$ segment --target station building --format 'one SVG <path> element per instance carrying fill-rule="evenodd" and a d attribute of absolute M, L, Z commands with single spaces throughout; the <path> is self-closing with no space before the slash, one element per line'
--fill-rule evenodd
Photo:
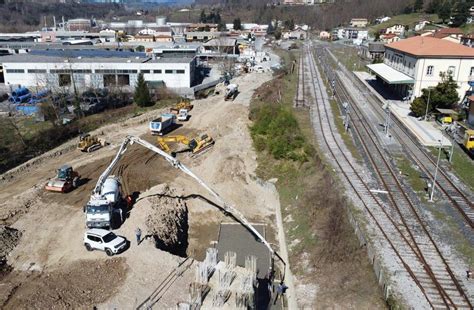
<path fill-rule="evenodd" d="M 467 91 L 471 90 L 469 82 L 474 80 L 474 49 L 467 47 L 463 45 L 432 37 L 426 37 L 418 36 L 385 45 L 385 54 L 384 63 L 366 65 L 387 88 L 401 97 L 411 101 L 422 94 L 422 89 L 435 86 L 442 81 L 440 73 L 445 73 L 450 74 L 459 86 L 457 90 L 461 101 L 465 96 Z"/>
<path fill-rule="evenodd" d="M 121 87 L 131 90 L 135 86 L 139 73 L 143 73 L 144 78 L 149 84 L 162 85 L 175 90 L 180 94 L 180 89 L 188 89 L 194 85 L 195 77 L 196 57 L 190 54 L 182 55 L 172 55 L 159 57 L 153 56 L 148 56 L 144 53 L 88 50 L 53 50 L 48 51 L 33 51 L 28 54 L 21 54 L 1 57 L 0 61 L 3 68 L 3 75 L 2 79 L 6 86 L 15 87 L 19 85 L 30 87 L 45 87 L 50 89 L 63 88 L 74 89 L 113 87 Z"/>

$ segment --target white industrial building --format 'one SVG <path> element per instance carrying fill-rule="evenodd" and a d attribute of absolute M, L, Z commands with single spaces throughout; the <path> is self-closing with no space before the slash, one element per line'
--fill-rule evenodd
<path fill-rule="evenodd" d="M 386 45 L 384 63 L 366 65 L 370 70 L 393 91 L 403 97 L 408 97 L 412 100 L 422 94 L 422 89 L 435 86 L 442 81 L 440 73 L 445 73 L 450 74 L 459 86 L 457 90 L 461 100 L 465 97 L 466 93 L 470 88 L 469 82 L 474 80 L 474 49 L 448 41 L 430 37 L 417 36 Z"/>
<path fill-rule="evenodd" d="M 113 87 L 133 88 L 136 84 L 138 74 L 143 73 L 144 79 L 152 85 L 164 85 L 179 92 L 185 91 L 193 86 L 196 63 L 196 57 L 187 55 L 163 57 L 149 57 L 142 53 L 106 52 L 89 51 L 89 54 L 82 51 L 57 51 L 47 54 L 54 51 L 43 51 L 39 54 L 32 53 L 19 55 L 5 56 L 0 59 L 3 69 L 3 82 L 8 86 L 15 87 L 19 85 L 30 87 L 44 87 L 52 89 L 63 88 L 71 90 L 75 89 Z"/>

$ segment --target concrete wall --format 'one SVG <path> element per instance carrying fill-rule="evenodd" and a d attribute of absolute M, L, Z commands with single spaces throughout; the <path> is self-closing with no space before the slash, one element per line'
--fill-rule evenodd
<path fill-rule="evenodd" d="M 150 70 L 143 73 L 146 81 L 163 81 L 167 87 L 174 88 L 187 88 L 191 87 L 194 80 L 194 73 L 195 59 L 189 63 L 128 63 L 124 61 L 123 63 L 4 63 L 4 68 L 5 84 L 14 87 L 21 85 L 29 87 L 33 87 L 37 86 L 55 88 L 59 87 L 59 74 L 50 72 L 53 70 L 63 69 L 68 71 L 73 70 L 86 70 L 84 73 L 73 73 L 73 79 L 77 87 L 104 87 L 104 73 L 98 73 L 97 70 L 133 70 L 127 73 L 116 73 L 119 74 L 129 74 L 130 86 L 134 87 L 140 70 Z M 24 70 L 24 73 L 13 73 L 8 71 L 11 70 Z M 178 70 L 184 70 L 184 73 L 178 73 Z M 171 73 L 166 71 L 171 69 Z M 30 70 L 38 70 L 35 72 Z M 161 73 L 157 72 L 161 69 Z"/>

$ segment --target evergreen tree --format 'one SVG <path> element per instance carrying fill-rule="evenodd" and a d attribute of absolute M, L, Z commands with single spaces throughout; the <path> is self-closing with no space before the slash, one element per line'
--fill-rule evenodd
<path fill-rule="evenodd" d="M 267 34 L 272 34 L 274 32 L 274 28 L 272 22 L 270 21 L 268 25 L 267 32 Z"/>
<path fill-rule="evenodd" d="M 415 0 L 413 8 L 414 11 L 417 12 L 421 11 L 423 8 L 423 0 Z"/>
<path fill-rule="evenodd" d="M 207 22 L 207 18 L 205 10 L 203 10 L 205 9 L 201 10 L 200 17 L 200 21 L 201 23 L 205 23 Z"/>
<path fill-rule="evenodd" d="M 453 14 L 453 18 L 452 22 L 453 22 L 452 26 L 455 27 L 459 27 L 466 23 L 466 22 L 470 15 L 469 9 L 471 6 L 471 4 L 466 2 L 458 2 L 456 6 L 455 13 Z"/>
<path fill-rule="evenodd" d="M 234 30 L 241 30 L 242 28 L 241 22 L 240 18 L 236 18 L 235 20 L 234 18 L 233 25 Z"/>
<path fill-rule="evenodd" d="M 444 2 L 440 7 L 438 11 L 438 16 L 441 20 L 442 18 L 443 23 L 446 23 L 446 20 L 449 20 L 451 16 L 451 7 L 449 3 L 448 2 Z"/>
<path fill-rule="evenodd" d="M 140 73 L 137 80 L 137 84 L 135 88 L 134 99 L 135 102 L 138 106 L 143 107 L 151 106 L 153 105 L 147 83 L 145 81 L 142 73 Z"/>
<path fill-rule="evenodd" d="M 426 13 L 433 14 L 438 13 L 440 8 L 441 8 L 442 2 L 442 0 L 432 0 L 428 5 L 426 11 Z"/>

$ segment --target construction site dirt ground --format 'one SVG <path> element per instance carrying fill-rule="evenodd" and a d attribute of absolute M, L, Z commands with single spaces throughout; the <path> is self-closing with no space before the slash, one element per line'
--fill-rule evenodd
<path fill-rule="evenodd" d="M 125 193 L 140 192 L 138 199 L 123 225 L 115 232 L 130 240 L 130 247 L 123 253 L 111 259 L 99 251 L 87 252 L 83 245 L 85 222 L 83 209 L 99 176 L 107 166 L 126 135 L 136 135 L 156 145 L 155 137 L 148 134 L 148 121 L 163 111 L 153 111 L 124 122 L 103 127 L 97 131 L 110 145 L 92 153 L 82 153 L 72 148 L 75 141 L 50 152 L 40 160 L 28 163 L 0 179 L 0 222 L 21 231 L 22 235 L 18 244 L 7 257 L 13 271 L 1 277 L 0 304 L 2 308 L 53 308 L 71 308 L 99 306 L 128 308 L 138 306 L 150 296 L 185 258 L 156 249 L 151 238 L 137 246 L 134 232 L 138 226 L 147 236 L 146 217 L 152 210 L 153 197 L 160 196 L 168 186 L 177 199 L 184 199 L 188 209 L 188 243 L 185 252 L 193 259 L 202 260 L 208 247 L 217 240 L 219 223 L 232 220 L 203 198 L 211 198 L 197 183 L 167 163 L 163 158 L 140 146 L 132 145 L 113 173 L 120 174 Z M 235 101 L 224 101 L 222 95 L 194 101 L 190 120 L 168 135 L 182 134 L 192 137 L 205 133 L 213 137 L 216 143 L 210 150 L 196 158 L 190 158 L 188 153 L 178 153 L 178 158 L 220 194 L 224 199 L 239 209 L 250 221 L 267 224 L 267 235 L 272 243 L 277 243 L 274 230 L 275 206 L 280 203 L 274 185 L 258 179 L 255 175 L 256 157 L 248 130 L 248 108 L 254 89 L 271 78 L 271 73 L 251 73 L 236 79 L 240 92 Z M 67 194 L 45 192 L 43 188 L 49 178 L 53 177 L 57 168 L 64 164 L 71 164 L 81 175 L 83 182 L 80 187 Z M 155 296 L 155 307 L 174 307 L 178 301 L 187 301 L 189 284 L 195 278 L 192 263 L 168 289 Z M 171 145 L 172 149 L 183 148 L 178 145 Z"/>

